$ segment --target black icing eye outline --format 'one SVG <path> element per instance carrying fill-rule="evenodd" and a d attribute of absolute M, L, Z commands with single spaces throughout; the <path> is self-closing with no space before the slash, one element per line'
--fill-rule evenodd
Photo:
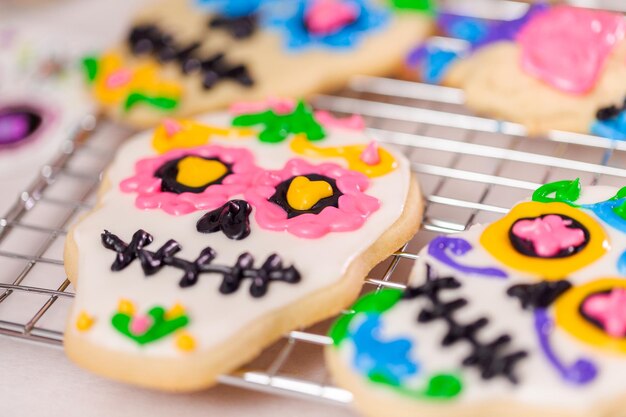
<path fill-rule="evenodd" d="M 583 224 L 571 217 L 561 214 L 553 213 L 550 213 L 535 217 L 518 218 L 510 227 L 508 235 L 511 244 L 516 251 L 521 254 L 529 257 L 545 259 L 553 259 L 566 258 L 574 255 L 582 251 L 588 245 L 590 238 L 590 234 L 588 230 Z M 563 220 L 571 223 L 566 228 L 575 230 L 576 229 L 582 230 L 584 234 L 584 239 L 582 243 L 576 246 L 570 246 L 560 250 L 555 255 L 549 256 L 542 256 L 537 253 L 534 242 L 530 240 L 522 238 L 516 235 L 513 230 L 517 224 L 523 221 L 533 221 L 539 218 L 543 219 L 549 216 L 558 216 Z"/>
<path fill-rule="evenodd" d="M 227 163 L 216 157 L 205 157 L 191 154 L 171 160 L 167 162 L 157 169 L 153 176 L 161 179 L 161 191 L 178 194 L 187 193 L 193 193 L 198 194 L 203 192 L 212 185 L 221 184 L 225 178 L 232 174 L 232 164 Z M 226 172 L 218 178 L 203 185 L 198 187 L 193 187 L 180 183 L 177 178 L 179 173 L 179 163 L 190 157 L 198 158 L 208 161 L 215 161 L 220 163 L 226 168 Z"/>
<path fill-rule="evenodd" d="M 7 147 L 13 147 L 33 138 L 41 133 L 43 127 L 46 121 L 43 112 L 33 106 L 22 104 L 8 105 L 0 106 L 0 149 Z"/>
<path fill-rule="evenodd" d="M 319 174 L 308 174 L 306 175 L 294 176 L 282 182 L 276 186 L 275 193 L 267 200 L 281 207 L 287 214 L 289 219 L 296 217 L 303 214 L 318 214 L 328 207 L 339 208 L 339 198 L 344 194 L 338 189 L 335 179 Z M 297 210 L 290 206 L 287 197 L 287 193 L 293 181 L 297 177 L 304 177 L 311 181 L 323 181 L 327 183 L 331 186 L 333 193 L 332 195 L 321 199 L 308 210 Z"/>

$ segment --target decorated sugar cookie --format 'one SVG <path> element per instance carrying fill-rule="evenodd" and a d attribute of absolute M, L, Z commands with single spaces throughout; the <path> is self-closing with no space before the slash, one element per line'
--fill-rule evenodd
<path fill-rule="evenodd" d="M 165 0 L 147 8 L 138 16 L 122 44 L 100 55 L 86 58 L 84 64 L 91 91 L 106 113 L 112 117 L 139 126 L 155 125 L 162 117 L 187 116 L 209 110 L 225 108 L 235 101 L 263 99 L 270 94 L 293 97 L 299 97 L 321 91 L 340 87 L 354 74 L 380 75 L 394 70 L 415 41 L 423 37 L 429 29 L 430 1 L 366 0 Z"/>
<path fill-rule="evenodd" d="M 11 28 L 0 26 L 0 186 L 6 194 L 0 203 L 0 217 L 5 212 L 17 197 L 19 192 L 24 190 L 43 164 L 47 162 L 58 152 L 62 142 L 70 137 L 72 132 L 77 128 L 82 117 L 90 112 L 93 107 L 82 86 L 82 77 L 78 63 L 78 57 L 58 39 L 54 39 L 35 33 L 27 34 Z"/>
<path fill-rule="evenodd" d="M 533 133 L 541 133 L 553 129 L 587 133 L 622 140 L 626 138 L 622 112 L 626 91 L 626 25 L 623 14 L 566 6 L 552 6 L 538 4 L 529 7 L 526 13 L 514 20 L 498 22 L 467 18 L 443 12 L 438 19 L 441 28 L 449 35 L 463 41 L 449 45 L 440 45 L 432 42 L 415 50 L 408 58 L 409 66 L 422 74 L 423 80 L 460 87 L 464 90 L 466 105 L 479 113 L 521 123 Z"/>
<path fill-rule="evenodd" d="M 142 133 L 124 145 L 107 172 L 98 206 L 70 231 L 64 256 L 68 275 L 78 290 L 65 334 L 65 347 L 70 358 L 82 366 L 114 379 L 153 388 L 178 391 L 198 390 L 214 384 L 218 375 L 232 371 L 254 357 L 260 350 L 289 331 L 336 314 L 356 298 L 367 272 L 414 235 L 421 219 L 421 202 L 416 182 L 411 177 L 408 161 L 399 153 L 380 145 L 365 133 L 362 120 L 356 116 L 339 119 L 325 112 L 314 112 L 306 103 L 274 98 L 262 103 L 238 103 L 231 114 L 213 114 L 196 119 L 164 119 L 155 130 Z"/>
<path fill-rule="evenodd" d="M 406 291 L 386 289 L 365 296 L 334 324 L 331 333 L 334 344 L 327 349 L 327 359 L 336 381 L 354 393 L 356 406 L 367 416 L 490 416 L 515 415 L 604 417 L 621 415 L 625 388 L 622 382 L 626 366 L 625 348 L 626 268 L 626 214 L 626 189 L 602 186 L 582 187 L 578 180 L 549 183 L 536 190 L 531 200 L 517 204 L 503 218 L 487 226 L 477 225 L 462 233 L 436 237 L 422 250 Z"/>

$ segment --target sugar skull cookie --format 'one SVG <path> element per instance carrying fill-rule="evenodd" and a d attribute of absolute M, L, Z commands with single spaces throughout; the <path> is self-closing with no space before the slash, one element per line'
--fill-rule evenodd
<path fill-rule="evenodd" d="M 463 233 L 436 237 L 422 250 L 406 291 L 387 289 L 367 295 L 334 324 L 331 333 L 334 344 L 326 350 L 328 362 L 337 382 L 354 392 L 356 405 L 368 416 L 529 416 L 619 416 L 623 407 L 625 358 L 626 260 L 626 217 L 624 213 L 626 190 L 602 186 L 582 187 L 577 179 L 545 184 L 534 192 L 532 201 L 520 202 L 505 216 L 492 224 L 475 226 Z"/>
<path fill-rule="evenodd" d="M 142 386 L 175 391 L 191 391 L 211 386 L 220 374 L 234 370 L 255 356 L 261 349 L 289 331 L 336 314 L 354 300 L 368 271 L 414 235 L 421 219 L 421 201 L 416 182 L 411 177 L 408 161 L 401 154 L 380 145 L 365 133 L 362 120 L 356 116 L 338 119 L 325 112 L 313 112 L 305 103 L 274 99 L 261 103 L 241 103 L 233 107 L 233 114 L 213 114 L 196 119 L 165 119 L 155 130 L 142 133 L 124 145 L 108 170 L 97 207 L 70 230 L 65 255 L 67 273 L 78 290 L 65 335 L 65 348 L 72 361 L 105 376 Z"/>
<path fill-rule="evenodd" d="M 324 90 L 342 87 L 353 74 L 381 75 L 396 69 L 414 42 L 423 37 L 429 29 L 430 1 L 364 0 L 165 0 L 147 8 L 136 19 L 123 44 L 100 55 L 86 58 L 84 64 L 91 91 L 108 116 L 139 126 L 153 125 L 164 116 L 187 116 L 205 111 L 224 108 L 235 101 L 263 99 L 269 95 L 300 97 Z"/>
<path fill-rule="evenodd" d="M 621 140 L 626 139 L 623 105 L 626 94 L 626 24 L 622 14 L 558 5 L 537 4 L 529 7 L 524 15 L 514 20 L 498 22 L 467 18 L 447 13 L 440 13 L 439 24 L 446 33 L 464 41 L 458 48 L 442 47 L 432 43 L 415 50 L 408 58 L 409 66 L 422 73 L 425 80 L 460 87 L 464 90 L 467 106 L 479 113 L 523 124 L 533 133 L 542 133 L 553 129 L 587 133 Z"/>
<path fill-rule="evenodd" d="M 12 194 L 17 198 L 19 192 L 24 190 L 43 164 L 47 162 L 58 152 L 62 142 L 69 138 L 78 126 L 82 117 L 90 113 L 93 107 L 82 86 L 82 78 L 77 55 L 72 53 L 70 48 L 59 48 L 60 42 L 36 33 L 25 33 L 12 28 L 0 26 L 0 187 L 7 197 Z M 0 200 L 0 215 L 3 215 L 14 200 L 10 197 Z"/>

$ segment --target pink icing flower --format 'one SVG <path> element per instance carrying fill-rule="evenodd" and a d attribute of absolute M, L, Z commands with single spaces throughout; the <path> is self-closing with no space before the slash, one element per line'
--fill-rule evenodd
<path fill-rule="evenodd" d="M 127 69 L 119 69 L 108 76 L 105 82 L 106 83 L 106 87 L 110 89 L 114 89 L 119 88 L 127 84 L 131 81 L 133 74 L 131 70 Z"/>
<path fill-rule="evenodd" d="M 567 228 L 572 224 L 572 220 L 566 220 L 557 215 L 546 215 L 548 216 L 535 218 L 534 220 L 522 220 L 517 222 L 513 227 L 512 232 L 518 237 L 532 242 L 536 253 L 541 257 L 551 257 L 557 255 L 561 250 L 581 245 L 585 240 L 585 235 L 583 230 L 575 228 Z"/>
<path fill-rule="evenodd" d="M 347 170 L 336 164 L 332 163 L 313 165 L 301 159 L 290 159 L 282 170 L 272 171 L 266 171 L 257 176 L 254 184 L 245 194 L 247 201 L 255 207 L 255 219 L 262 228 L 277 231 L 286 231 L 300 237 L 307 238 L 319 238 L 331 232 L 342 232 L 355 230 L 361 227 L 367 218 L 381 206 L 376 198 L 363 194 L 369 184 L 368 177 L 358 172 Z M 294 177 L 309 174 L 319 174 L 336 180 L 337 187 L 342 194 L 338 200 L 338 207 L 330 206 L 324 208 L 319 214 L 307 213 L 288 218 L 288 213 L 282 208 L 268 199 L 273 196 L 279 184 Z"/>
<path fill-rule="evenodd" d="M 142 159 L 135 164 L 135 175 L 122 181 L 119 188 L 125 193 L 138 193 L 135 202 L 137 208 L 144 209 L 161 209 L 170 215 L 183 215 L 199 210 L 213 209 L 226 203 L 232 196 L 243 193 L 252 183 L 255 176 L 261 170 L 255 164 L 253 155 L 248 149 L 226 147 L 215 145 L 211 145 L 188 149 L 177 149 L 156 157 Z M 161 191 L 162 179 L 155 176 L 156 171 L 168 162 L 189 155 L 208 158 L 219 158 L 222 162 L 231 165 L 232 174 L 225 177 L 221 184 L 211 185 L 199 193 L 186 192 L 179 194 Z"/>
<path fill-rule="evenodd" d="M 311 5 L 306 11 L 305 16 L 306 25 L 310 32 L 317 35 L 328 35 L 337 32 L 346 26 L 354 22 L 359 17 L 359 8 L 353 3 L 340 0 L 314 0 Z"/>
<path fill-rule="evenodd" d="M 626 336 L 626 290 L 617 287 L 607 294 L 597 294 L 590 297 L 583 304 L 582 309 L 585 314 L 601 323 L 605 330 L 610 336 L 621 339 Z"/>
<path fill-rule="evenodd" d="M 562 91 L 574 94 L 583 94 L 593 89 L 608 57 L 616 44 L 624 38 L 626 26 L 623 16 L 619 14 L 566 6 L 557 6 L 539 14 L 524 26 L 517 36 L 517 40 L 521 48 L 521 67 L 529 74 L 536 77 Z"/>

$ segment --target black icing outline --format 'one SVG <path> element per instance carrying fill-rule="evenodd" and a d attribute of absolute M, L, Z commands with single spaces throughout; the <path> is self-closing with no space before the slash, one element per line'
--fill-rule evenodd
<path fill-rule="evenodd" d="M 39 135 L 47 123 L 47 118 L 43 111 L 34 106 L 19 103 L 21 104 L 12 104 L 0 105 L 0 118 L 3 114 L 12 113 L 28 113 L 35 116 L 39 119 L 35 127 L 29 129 L 29 132 L 26 136 L 15 142 L 5 143 L 0 142 L 0 149 L 5 149 L 17 147 L 25 143 L 30 141 Z"/>
<path fill-rule="evenodd" d="M 451 301 L 443 302 L 440 297 L 440 292 L 458 289 L 463 285 L 453 277 L 435 277 L 431 266 L 426 263 L 427 277 L 426 281 L 423 285 L 416 287 L 408 287 L 403 294 L 403 300 L 411 300 L 422 297 L 428 300 L 431 304 L 431 308 L 422 308 L 416 320 L 420 323 L 427 323 L 437 320 L 444 321 L 448 329 L 441 343 L 444 348 L 463 340 L 470 346 L 471 351 L 462 361 L 462 366 L 473 366 L 479 369 L 482 379 L 487 380 L 500 376 L 504 377 L 514 384 L 519 382 L 514 372 L 517 363 L 528 356 L 528 352 L 524 350 L 517 350 L 510 353 L 502 353 L 503 349 L 511 343 L 512 337 L 507 334 L 503 334 L 484 344 L 477 336 L 478 331 L 489 324 L 489 319 L 482 317 L 470 323 L 464 324 L 460 323 L 455 316 L 459 311 L 469 303 L 466 298 L 457 298 Z"/>
<path fill-rule="evenodd" d="M 225 162 L 219 158 L 215 157 L 204 157 L 197 155 L 189 154 L 166 162 L 155 171 L 154 176 L 162 180 L 161 187 L 161 192 L 168 192 L 178 194 L 186 193 L 186 192 L 198 194 L 203 192 L 210 186 L 222 183 L 225 178 L 233 173 L 232 169 L 232 165 Z M 195 157 L 210 161 L 217 161 L 221 163 L 227 168 L 227 172 L 216 180 L 199 187 L 190 187 L 182 184 L 177 181 L 176 178 L 178 174 L 178 164 L 187 157 Z"/>
<path fill-rule="evenodd" d="M 553 259 L 566 258 L 575 255 L 584 249 L 588 245 L 590 238 L 590 234 L 587 228 L 580 222 L 573 218 L 563 214 L 557 213 L 547 213 L 539 216 L 520 218 L 514 221 L 509 228 L 508 237 L 513 248 L 519 253 L 525 256 L 541 259 Z M 562 219 L 571 221 L 573 223 L 566 227 L 570 229 L 579 229 L 583 231 L 585 239 L 581 245 L 560 250 L 558 254 L 550 257 L 543 257 L 536 254 L 532 241 L 520 238 L 513 233 L 513 228 L 518 222 L 528 220 L 532 221 L 538 218 L 543 218 L 550 215 L 554 215 L 558 216 Z"/>
<path fill-rule="evenodd" d="M 333 178 L 318 174 L 308 174 L 306 175 L 296 175 L 282 182 L 275 187 L 275 192 L 268 200 L 282 208 L 287 214 L 289 219 L 296 217 L 303 214 L 318 214 L 328 207 L 333 207 L 338 208 L 339 204 L 339 199 L 343 194 L 338 188 L 336 184 L 336 180 Z M 321 199 L 313 206 L 308 210 L 297 210 L 292 208 L 287 201 L 287 193 L 292 181 L 299 176 L 305 177 L 311 181 L 325 181 L 330 185 L 333 191 L 333 195 Z"/>
<path fill-rule="evenodd" d="M 218 15 L 211 18 L 208 24 L 211 29 L 221 29 L 227 31 L 234 39 L 245 39 L 250 37 L 255 34 L 258 28 L 258 16 L 254 13 L 249 15 L 232 17 Z"/>
<path fill-rule="evenodd" d="M 300 273 L 293 265 L 285 268 L 279 255 L 275 254 L 270 255 L 260 267 L 254 268 L 255 259 L 248 251 L 241 254 L 233 266 L 211 263 L 217 256 L 217 252 L 209 246 L 203 249 L 195 260 L 191 261 L 175 256 L 182 248 L 180 244 L 171 238 L 155 252 L 143 249 L 153 242 L 153 236 L 143 230 L 139 229 L 133 235 L 131 242 L 127 244 L 115 235 L 105 230 L 101 235 L 101 241 L 105 248 L 116 252 L 115 262 L 111 266 L 111 270 L 115 272 L 123 270 L 133 262 L 138 259 L 145 276 L 149 277 L 157 273 L 165 266 L 181 270 L 183 275 L 179 282 L 181 289 L 196 285 L 201 275 L 206 274 L 217 274 L 222 276 L 222 281 L 219 288 L 220 293 L 227 295 L 236 292 L 245 278 L 250 280 L 249 292 L 252 297 L 259 298 L 266 294 L 271 283 L 279 281 L 291 284 L 295 284 L 301 281 Z"/>

